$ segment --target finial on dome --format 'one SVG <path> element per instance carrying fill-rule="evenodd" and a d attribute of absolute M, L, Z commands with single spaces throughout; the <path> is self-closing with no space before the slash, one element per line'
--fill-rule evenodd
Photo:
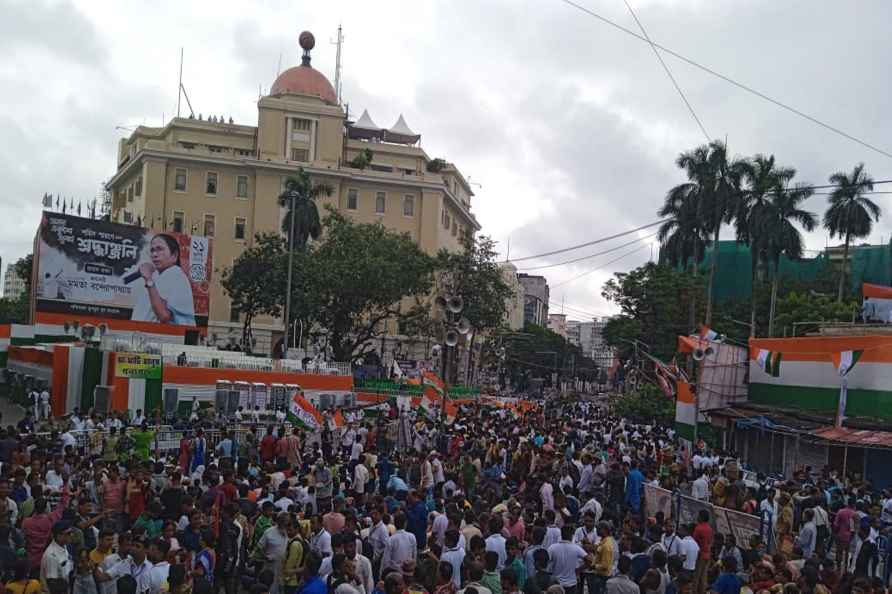
<path fill-rule="evenodd" d="M 311 58 L 310 55 L 310 51 L 315 47 L 315 39 L 313 34 L 308 31 L 303 31 L 299 36 L 299 46 L 303 49 L 302 60 L 302 66 L 309 66 Z"/>

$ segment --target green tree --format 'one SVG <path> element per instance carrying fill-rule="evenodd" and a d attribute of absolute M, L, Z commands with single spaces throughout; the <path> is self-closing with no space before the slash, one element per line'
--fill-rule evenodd
<path fill-rule="evenodd" d="M 324 220 L 325 234 L 320 242 L 311 245 L 302 252 L 295 254 L 294 271 L 297 281 L 292 286 L 292 306 L 296 318 L 308 320 L 321 330 L 337 361 L 354 361 L 368 351 L 374 339 L 385 333 L 388 319 L 401 324 L 418 313 L 420 299 L 429 293 L 433 284 L 434 259 L 422 252 L 408 234 L 398 234 L 378 224 L 357 224 L 332 210 Z M 413 300 L 415 305 L 403 307 L 401 302 Z"/>
<path fill-rule="evenodd" d="M 654 423 L 666 426 L 674 424 L 675 416 L 675 401 L 665 396 L 658 387 L 652 384 L 644 384 L 635 392 L 617 397 L 612 404 L 613 413 L 617 416 L 629 419 L 635 422 L 644 423 Z"/>
<path fill-rule="evenodd" d="M 669 219 L 659 227 L 658 238 L 661 244 L 660 255 L 661 263 L 667 263 L 675 267 L 683 269 L 689 266 L 692 286 L 697 284 L 698 267 L 703 258 L 709 238 L 708 230 L 701 215 L 699 203 L 700 193 L 697 185 L 688 183 L 674 187 L 668 192 L 663 205 L 658 211 L 658 216 Z M 689 314 L 688 325 L 692 331 L 696 326 L 696 292 L 691 291 L 689 295 Z"/>
<path fill-rule="evenodd" d="M 837 300 L 842 302 L 844 291 L 849 247 L 851 238 L 867 237 L 871 232 L 873 222 L 878 222 L 881 212 L 881 208 L 864 194 L 873 190 L 874 180 L 864 169 L 864 163 L 858 163 L 850 174 L 840 171 L 830 176 L 828 180 L 836 186 L 828 198 L 829 206 L 824 214 L 823 225 L 830 233 L 831 237 L 844 237 L 843 261 L 840 269 Z"/>
<path fill-rule="evenodd" d="M 755 293 L 761 263 L 765 263 L 765 248 L 764 243 L 766 231 L 761 222 L 772 197 L 783 188 L 784 183 L 795 175 L 795 169 L 777 167 L 774 155 L 767 156 L 758 154 L 742 164 L 743 180 L 745 188 L 736 204 L 736 212 L 734 221 L 737 241 L 748 244 L 751 257 L 751 285 Z M 750 318 L 750 336 L 755 336 L 757 331 L 756 320 L 756 311 L 757 301 L 754 297 L 751 301 Z"/>
<path fill-rule="evenodd" d="M 282 222 L 282 231 L 288 238 L 292 220 L 294 221 L 294 233 L 291 238 L 294 247 L 298 249 L 304 249 L 310 239 L 318 239 L 322 231 L 322 226 L 316 201 L 319 197 L 331 195 L 332 191 L 331 185 L 314 183 L 307 172 L 300 168 L 296 174 L 286 179 L 284 191 L 278 196 L 279 205 L 285 208 L 286 212 Z"/>
<path fill-rule="evenodd" d="M 689 333 L 685 304 L 689 303 L 692 291 L 702 292 L 701 284 L 692 285 L 689 275 L 670 266 L 662 264 L 649 263 L 625 273 L 618 273 L 603 285 L 602 296 L 620 307 L 621 320 L 608 325 L 609 330 L 605 334 L 605 339 L 611 347 L 626 349 L 627 344 L 622 340 L 640 340 L 648 344 L 653 355 L 663 359 L 671 358 L 676 349 L 677 335 Z"/>
<path fill-rule="evenodd" d="M 21 279 L 22 279 L 25 285 L 25 293 L 30 294 L 32 280 L 33 258 L 33 254 L 29 254 L 17 260 L 14 266 L 15 274 Z"/>
<path fill-rule="evenodd" d="M 723 142 L 717 140 L 680 154 L 676 161 L 676 165 L 685 171 L 688 181 L 673 188 L 670 193 L 676 192 L 689 196 L 696 196 L 696 201 L 704 229 L 712 236 L 712 256 L 708 278 L 705 322 L 708 326 L 711 322 L 713 304 L 713 285 L 718 262 L 718 240 L 722 225 L 732 221 L 736 212 L 736 202 L 739 198 L 741 180 L 743 173 L 743 160 L 729 160 L 726 147 Z"/>
<path fill-rule="evenodd" d="M 253 245 L 240 254 L 231 267 L 225 268 L 222 275 L 221 283 L 231 301 L 231 307 L 242 315 L 242 345 L 248 349 L 253 343 L 253 321 L 259 315 L 280 316 L 285 293 L 284 276 L 286 261 L 286 241 L 276 233 L 257 234 Z"/>
<path fill-rule="evenodd" d="M 856 312 L 861 308 L 857 299 L 848 299 L 839 301 L 830 295 L 811 292 L 803 292 L 793 291 L 778 300 L 776 322 L 778 327 L 782 329 L 785 336 L 799 336 L 817 330 L 823 323 L 834 322 L 852 322 Z"/>
<path fill-rule="evenodd" d="M 487 236 L 475 236 L 466 233 L 461 239 L 462 249 L 458 251 L 441 250 L 436 257 L 437 283 L 440 291 L 461 297 L 464 305 L 461 315 L 469 321 L 471 327 L 467 343 L 469 349 L 473 348 L 477 336 L 494 330 L 503 325 L 507 306 L 507 299 L 512 296 L 511 289 L 504 280 L 501 269 L 496 262 L 495 242 Z M 466 376 L 470 381 L 472 361 L 469 355 Z"/>
<path fill-rule="evenodd" d="M 802 209 L 801 205 L 813 194 L 813 189 L 807 185 L 799 184 L 788 188 L 785 184 L 777 193 L 773 194 L 756 221 L 760 228 L 765 255 L 772 268 L 772 278 L 771 301 L 768 326 L 768 336 L 774 336 L 774 321 L 780 275 L 779 271 L 781 255 L 791 260 L 800 260 L 803 254 L 804 244 L 797 224 L 807 231 L 811 231 L 817 226 L 818 220 L 815 214 Z M 795 174 L 795 170 L 791 170 L 790 179 Z"/>
<path fill-rule="evenodd" d="M 524 326 L 523 333 L 516 335 L 510 340 L 504 342 L 506 351 L 505 368 L 515 388 L 519 390 L 526 390 L 530 378 L 544 378 L 546 385 L 551 385 L 552 373 L 557 374 L 558 378 L 575 376 L 575 368 L 593 365 L 584 360 L 581 349 L 551 330 L 535 324 L 528 323 Z"/>

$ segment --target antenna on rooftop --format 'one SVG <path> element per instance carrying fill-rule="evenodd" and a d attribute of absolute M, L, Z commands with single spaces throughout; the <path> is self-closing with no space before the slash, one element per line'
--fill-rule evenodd
<path fill-rule="evenodd" d="M 184 50 L 182 46 L 181 48 L 179 69 L 178 84 L 177 117 L 179 118 L 181 114 L 181 98 L 185 98 L 188 107 L 190 111 L 190 117 L 194 118 L 195 114 L 182 81 L 183 72 Z"/>
<path fill-rule="evenodd" d="M 277 79 L 281 71 L 282 57 L 282 53 L 280 50 L 278 61 L 276 75 Z"/>
<path fill-rule="evenodd" d="M 334 85 L 337 97 L 338 104 L 340 104 L 342 99 L 341 66 L 342 45 L 343 45 L 344 38 L 342 34 L 342 27 L 339 23 L 337 34 L 337 40 L 330 42 L 337 45 L 336 56 L 336 62 L 334 80 Z"/>

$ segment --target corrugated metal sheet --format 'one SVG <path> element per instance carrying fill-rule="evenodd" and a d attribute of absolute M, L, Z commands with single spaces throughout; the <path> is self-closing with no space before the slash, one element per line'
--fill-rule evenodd
<path fill-rule="evenodd" d="M 859 430 L 846 427 L 837 428 L 837 427 L 830 426 L 818 428 L 811 432 L 813 436 L 830 441 L 848 444 L 859 445 L 867 447 L 888 447 L 892 448 L 892 432 L 863 430 Z"/>

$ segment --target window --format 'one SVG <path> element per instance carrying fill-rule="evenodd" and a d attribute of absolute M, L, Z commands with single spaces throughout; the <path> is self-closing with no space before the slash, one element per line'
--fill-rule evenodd
<path fill-rule="evenodd" d="M 208 171 L 206 175 L 206 194 L 211 195 L 216 195 L 218 187 L 218 175 L 216 172 L 212 172 Z"/>
<path fill-rule="evenodd" d="M 358 210 L 358 190 L 354 189 L 348 189 L 347 202 L 347 210 Z"/>
<path fill-rule="evenodd" d="M 134 196 L 134 189 L 133 185 L 129 185 L 127 191 L 127 201 L 129 202 L 133 202 Z"/>
<path fill-rule="evenodd" d="M 248 198 L 248 176 L 239 175 L 237 177 L 236 192 L 236 196 L 240 198 Z"/>
<path fill-rule="evenodd" d="M 457 224 L 455 220 L 454 218 L 452 221 L 451 235 L 456 236 L 457 232 Z"/>
<path fill-rule="evenodd" d="M 240 322 L 240 313 L 237 307 L 231 304 L 230 305 L 230 312 L 229 321 L 232 323 L 236 323 Z"/>
<path fill-rule="evenodd" d="M 308 132 L 311 127 L 311 121 L 307 119 L 295 118 L 293 121 L 293 131 L 303 131 Z"/>
<path fill-rule="evenodd" d="M 243 217 L 235 217 L 234 238 L 237 240 L 244 240 L 246 232 L 246 219 Z"/>
<path fill-rule="evenodd" d="M 204 236 L 209 237 L 215 237 L 215 215 L 211 214 L 204 214 L 204 227 L 203 232 Z"/>
<path fill-rule="evenodd" d="M 406 195 L 404 198 L 403 207 L 403 212 L 404 216 L 410 217 L 414 217 L 414 196 L 410 195 Z"/>
<path fill-rule="evenodd" d="M 175 171 L 175 184 L 174 189 L 175 191 L 184 192 L 187 190 L 187 170 L 184 168 L 177 168 Z"/>
<path fill-rule="evenodd" d="M 139 197 L 142 196 L 142 191 L 143 181 L 142 176 L 138 176 L 136 181 L 135 188 L 135 196 Z"/>
<path fill-rule="evenodd" d="M 124 211 L 123 214 L 123 219 L 124 223 L 131 223 L 133 222 L 133 218 L 132 213 L 128 211 Z"/>
<path fill-rule="evenodd" d="M 172 223 L 173 231 L 179 233 L 183 233 L 185 225 L 185 219 L 183 211 L 173 211 L 173 219 Z"/>
<path fill-rule="evenodd" d="M 378 192 L 376 195 L 376 201 L 375 210 L 376 214 L 385 214 L 386 198 L 386 194 L 383 192 Z"/>
<path fill-rule="evenodd" d="M 291 160 L 295 161 L 304 162 L 309 162 L 309 150 L 306 148 L 292 148 L 291 153 Z"/>

